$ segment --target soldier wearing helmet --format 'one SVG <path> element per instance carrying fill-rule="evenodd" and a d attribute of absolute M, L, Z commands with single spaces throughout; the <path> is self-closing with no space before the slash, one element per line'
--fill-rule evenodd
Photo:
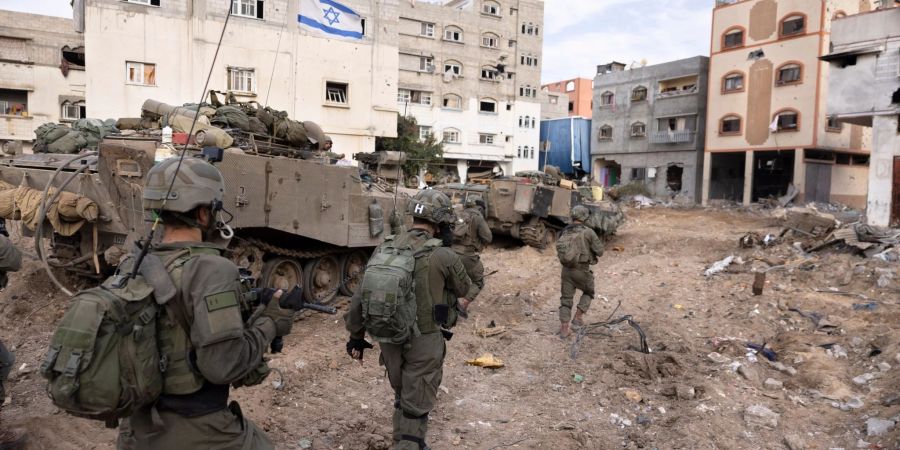
<path fill-rule="evenodd" d="M 466 297 L 469 301 L 473 301 L 484 287 L 484 267 L 480 259 L 480 253 L 486 244 L 492 242 L 492 233 L 484 217 L 484 211 L 485 205 L 480 196 L 471 194 L 466 197 L 465 208 L 456 218 L 453 229 L 454 238 L 452 248 L 460 257 L 472 282 L 472 286 Z M 464 312 L 468 305 L 461 305 Z"/>
<path fill-rule="evenodd" d="M 557 242 L 557 253 L 562 264 L 561 277 L 561 290 L 559 314 L 561 325 L 559 334 L 563 338 L 567 338 L 571 333 L 570 327 L 578 328 L 583 326 L 583 316 L 588 310 L 594 295 L 594 280 L 590 266 L 597 263 L 599 258 L 603 253 L 603 245 L 594 230 L 584 224 L 590 218 L 590 212 L 584 205 L 577 205 L 571 209 L 572 224 L 563 229 Z M 573 319 L 571 311 L 576 290 L 581 290 L 582 294 Z M 564 261 L 564 256 L 569 248 L 574 256 L 572 261 Z"/>
<path fill-rule="evenodd" d="M 148 173 L 143 195 L 144 207 L 160 220 L 163 227 L 162 241 L 154 246 L 147 257 L 161 260 L 177 288 L 178 294 L 163 306 L 158 325 L 159 349 L 165 365 L 163 392 L 154 406 L 136 411 L 123 426 L 119 436 L 119 448 L 227 448 L 272 449 L 272 445 L 263 432 L 243 416 L 236 402 L 228 403 L 230 385 L 239 386 L 259 384 L 269 372 L 262 356 L 273 339 L 290 333 L 294 311 L 278 306 L 279 292 L 265 305 L 258 308 L 246 323 L 242 318 L 243 299 L 238 268 L 229 260 L 220 256 L 225 248 L 208 242 L 214 233 L 229 229 L 220 218 L 225 187 L 223 177 L 216 167 L 202 159 L 187 157 L 179 164 L 179 158 L 170 158 L 153 167 Z M 134 260 L 130 257 L 120 265 L 120 273 L 131 270 Z"/>
<path fill-rule="evenodd" d="M 383 252 L 393 252 L 410 247 L 415 257 L 414 273 L 415 279 L 416 325 L 418 332 L 402 345 L 380 342 L 381 362 L 385 367 L 395 395 L 393 421 L 394 450 L 419 450 L 428 448 L 425 442 L 429 413 L 433 410 L 442 377 L 442 368 L 446 350 L 445 339 L 453 335 L 448 330 L 455 325 L 457 300 L 467 302 L 463 297 L 470 291 L 470 280 L 460 259 L 448 246 L 447 239 L 435 239 L 436 235 L 448 237 L 449 226 L 453 218 L 450 200 L 442 193 L 432 190 L 420 191 L 410 202 L 407 211 L 413 218 L 413 226 L 408 230 L 387 238 L 375 252 L 373 259 Z M 362 293 L 360 288 L 353 297 L 349 311 L 344 317 L 350 335 L 346 350 L 351 357 L 362 362 L 363 350 L 373 347 L 365 339 Z"/>

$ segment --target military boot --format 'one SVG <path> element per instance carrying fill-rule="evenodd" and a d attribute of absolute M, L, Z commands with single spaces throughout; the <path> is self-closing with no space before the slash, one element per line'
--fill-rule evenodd
<path fill-rule="evenodd" d="M 580 328 L 584 326 L 583 318 L 584 312 L 577 308 L 574 317 L 571 322 L 572 328 L 576 329 Z"/>
<path fill-rule="evenodd" d="M 23 448 L 23 446 L 27 438 L 27 434 L 25 430 L 21 429 L 9 429 L 0 431 L 0 450 L 11 450 Z"/>
<path fill-rule="evenodd" d="M 571 334 L 569 322 L 565 321 L 561 321 L 561 324 L 559 333 L 558 333 L 561 338 L 564 339 L 568 338 Z"/>

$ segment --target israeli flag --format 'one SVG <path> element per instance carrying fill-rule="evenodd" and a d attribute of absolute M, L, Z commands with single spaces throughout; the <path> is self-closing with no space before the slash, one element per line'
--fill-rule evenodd
<path fill-rule="evenodd" d="M 333 0 L 300 0 L 300 6 L 298 20 L 301 25 L 329 36 L 356 39 L 362 39 L 363 31 L 361 17 L 350 8 Z"/>

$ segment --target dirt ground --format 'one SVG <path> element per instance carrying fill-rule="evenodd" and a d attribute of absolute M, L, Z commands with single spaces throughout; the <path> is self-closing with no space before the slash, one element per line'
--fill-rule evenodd
<path fill-rule="evenodd" d="M 553 334 L 558 330 L 559 267 L 552 249 L 542 252 L 503 240 L 482 255 L 487 272 L 496 271 L 448 346 L 442 391 L 430 421 L 429 441 L 434 450 L 522 448 L 559 449 L 657 448 L 662 449 L 758 449 L 900 448 L 900 423 L 879 436 L 867 436 L 867 419 L 900 420 L 900 278 L 897 265 L 860 257 L 838 247 L 806 256 L 792 249 L 790 240 L 769 249 L 739 249 L 738 238 L 746 232 L 779 233 L 779 222 L 766 213 L 731 210 L 654 208 L 628 211 L 628 220 L 594 270 L 598 296 L 587 316 L 588 322 L 605 321 L 621 301 L 613 317 L 630 314 L 645 332 L 651 354 L 639 353 L 637 333 L 626 324 L 594 328 L 595 333 L 563 341 Z M 317 314 L 302 318 L 286 340 L 285 353 L 273 356 L 271 365 L 280 369 L 284 387 L 276 389 L 277 373 L 261 386 L 234 391 L 248 417 L 266 430 L 279 448 L 354 449 L 389 449 L 393 394 L 372 350 L 360 366 L 345 355 L 346 334 L 340 317 Z M 0 339 L 17 350 L 18 362 L 8 389 L 11 403 L 2 409 L 3 424 L 25 427 L 31 432 L 30 449 L 113 449 L 115 433 L 94 422 L 73 418 L 55 408 L 44 393 L 44 382 L 36 372 L 54 324 L 65 310 L 65 297 L 55 291 L 33 260 L 0 296 Z M 786 266 L 769 272 L 764 294 L 752 295 L 752 267 Z M 506 364 L 497 370 L 467 366 L 464 361 L 490 352 Z M 721 274 L 705 278 L 703 272 L 712 263 L 731 254 L 741 261 Z M 766 344 L 775 354 L 775 363 L 747 349 L 746 343 Z M 492 337 L 479 337 L 475 331 L 492 323 L 508 331 Z M 896 275 L 880 288 L 876 280 L 889 271 Z M 815 292 L 832 288 L 855 295 Z M 853 305 L 869 302 L 876 305 L 854 310 Z"/>

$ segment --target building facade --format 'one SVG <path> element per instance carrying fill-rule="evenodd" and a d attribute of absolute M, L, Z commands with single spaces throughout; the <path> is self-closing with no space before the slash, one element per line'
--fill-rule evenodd
<path fill-rule="evenodd" d="M 546 87 L 542 87 L 539 96 L 541 107 L 541 120 L 550 120 L 568 117 L 569 115 L 567 107 L 567 97 L 564 93 L 552 92 Z"/>
<path fill-rule="evenodd" d="M 792 184 L 799 192 L 797 199 L 801 202 L 817 201 L 841 203 L 856 207 L 864 207 L 866 199 L 870 133 L 860 125 L 842 124 L 828 118 L 826 112 L 828 66 L 817 59 L 828 52 L 831 19 L 873 8 L 872 0 L 717 0 L 713 15 L 710 58 L 708 107 L 703 200 L 724 199 L 750 203 L 766 197 L 784 195 Z"/>
<path fill-rule="evenodd" d="M 900 28 L 900 6 L 835 19 L 831 28 L 832 51 L 822 59 L 829 63 L 827 114 L 838 123 L 872 128 L 872 143 L 868 176 L 867 222 L 872 225 L 900 227 L 900 120 Z"/>
<path fill-rule="evenodd" d="M 28 148 L 35 137 L 34 130 L 46 123 L 69 122 L 85 117 L 87 110 L 85 99 L 85 83 L 83 37 L 76 33 L 71 19 L 60 18 L 0 10 L 0 145 L 17 142 Z"/>
<path fill-rule="evenodd" d="M 538 0 L 402 0 L 399 9 L 399 87 L 395 101 L 402 114 L 411 115 L 417 119 L 422 137 L 432 133 L 444 146 L 445 170 L 463 181 L 472 176 L 490 173 L 511 175 L 520 170 L 536 170 L 538 163 L 539 121 L 541 110 L 539 95 L 544 1 Z"/>
<path fill-rule="evenodd" d="M 583 78 L 575 78 L 546 84 L 542 86 L 552 92 L 565 94 L 568 98 L 568 103 L 567 107 L 568 115 L 587 118 L 591 117 L 593 102 L 593 83 L 591 79 Z"/>
<path fill-rule="evenodd" d="M 231 12 L 209 83 L 209 90 L 233 92 L 241 101 L 255 101 L 287 112 L 292 119 L 316 121 L 334 140 L 334 151 L 350 157 L 355 152 L 373 151 L 376 136 L 396 137 L 398 53 L 397 48 L 398 0 L 345 0 L 341 1 L 364 18 L 364 35 L 361 40 L 329 38 L 300 26 L 297 21 L 300 2 L 288 0 L 76 0 L 74 4 L 76 24 L 83 20 L 84 40 L 87 49 L 87 96 L 93 105 L 89 115 L 97 118 L 138 116 L 143 101 L 149 98 L 177 105 L 199 102 L 230 7 Z"/>
<path fill-rule="evenodd" d="M 593 163 L 592 177 L 603 186 L 636 182 L 644 183 L 654 195 L 663 197 L 680 194 L 694 201 L 699 201 L 704 139 L 706 130 L 707 86 L 708 57 L 698 56 L 691 58 L 655 65 L 626 69 L 624 64 L 612 63 L 599 66 L 594 83 L 594 106 L 591 143 Z"/>

